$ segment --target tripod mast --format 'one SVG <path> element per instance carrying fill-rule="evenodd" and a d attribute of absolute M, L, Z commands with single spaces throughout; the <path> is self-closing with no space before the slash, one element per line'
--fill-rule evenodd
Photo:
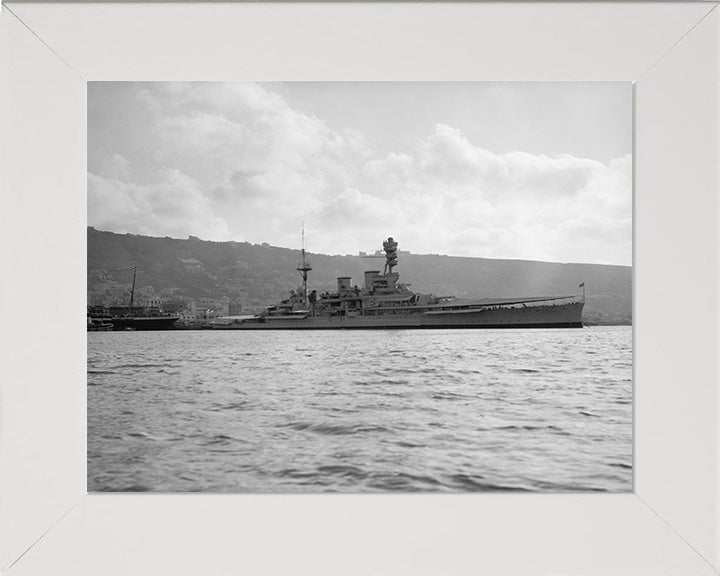
<path fill-rule="evenodd" d="M 306 257 L 306 254 L 304 242 L 304 223 L 303 221 L 302 230 L 302 246 L 301 250 L 302 262 L 298 265 L 297 270 L 302 273 L 303 283 L 303 300 L 306 307 L 308 303 L 308 273 L 313 269 Z"/>
<path fill-rule="evenodd" d="M 130 311 L 131 315 L 133 313 L 134 297 L 134 292 L 135 288 L 136 278 L 137 267 L 135 266 L 132 268 L 133 272 L 133 278 L 131 291 L 130 300 Z"/>

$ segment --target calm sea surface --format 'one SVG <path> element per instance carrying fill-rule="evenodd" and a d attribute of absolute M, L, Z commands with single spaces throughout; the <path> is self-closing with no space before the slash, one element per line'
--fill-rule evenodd
<path fill-rule="evenodd" d="M 598 327 L 579 330 L 508 330 L 244 331 L 88 332 L 88 490 L 93 491 L 351 492 L 524 490 L 533 491 L 630 491 L 632 486 L 632 356 L 630 327 Z"/>

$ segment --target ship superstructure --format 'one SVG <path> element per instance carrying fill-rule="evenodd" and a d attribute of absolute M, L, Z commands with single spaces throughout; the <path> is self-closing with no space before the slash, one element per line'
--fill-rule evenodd
<path fill-rule="evenodd" d="M 306 255 L 303 235 L 302 260 L 297 269 L 302 274 L 302 285 L 296 290 L 292 290 L 289 297 L 267 308 L 260 314 L 250 316 L 221 318 L 214 322 L 213 329 L 352 329 L 391 328 L 582 328 L 581 316 L 584 303 L 584 282 L 582 295 L 552 296 L 539 296 L 520 298 L 484 298 L 464 299 L 416 293 L 399 280 L 399 273 L 393 270 L 398 264 L 398 243 L 391 237 L 383 242 L 385 263 L 383 271 L 373 270 L 364 272 L 363 286 L 353 285 L 351 277 L 338 277 L 336 290 L 319 293 L 315 290 L 308 291 L 308 274 L 312 269 Z"/>

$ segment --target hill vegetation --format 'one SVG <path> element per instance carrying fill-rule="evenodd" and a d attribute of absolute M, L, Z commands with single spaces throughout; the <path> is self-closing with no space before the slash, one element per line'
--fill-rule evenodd
<path fill-rule="evenodd" d="M 296 270 L 300 257 L 298 250 L 239 242 L 211 242 L 192 237 L 185 239 L 160 238 L 100 231 L 88 227 L 88 302 L 92 304 L 128 304 L 133 265 L 138 267 L 136 292 L 139 296 L 165 298 L 167 307 L 181 308 L 189 299 L 205 297 L 230 299 L 232 312 L 254 312 L 288 294 L 289 290 L 298 286 L 300 277 Z M 632 316 L 632 268 L 625 266 L 561 263 L 408 254 L 400 252 L 398 269 L 402 281 L 409 283 L 414 291 L 446 295 L 486 297 L 518 297 L 538 295 L 571 295 L 580 293 L 579 283 L 585 282 L 587 294 L 584 318 L 586 322 L 606 324 L 630 324 Z M 383 260 L 366 259 L 356 255 L 337 256 L 310 254 L 313 270 L 310 275 L 311 288 L 321 291 L 334 289 L 338 276 L 351 276 L 354 284 L 362 285 L 363 270 L 382 270 Z"/>

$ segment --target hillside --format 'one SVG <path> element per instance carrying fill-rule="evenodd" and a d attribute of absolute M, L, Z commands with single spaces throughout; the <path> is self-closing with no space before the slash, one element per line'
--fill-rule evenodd
<path fill-rule="evenodd" d="M 210 242 L 191 237 L 187 239 L 159 238 L 99 231 L 88 227 L 88 302 L 95 304 L 128 303 L 133 266 L 138 266 L 136 294 L 169 298 L 171 305 L 179 306 L 189 298 L 210 297 L 231 299 L 233 310 L 255 311 L 287 294 L 289 289 L 297 287 L 299 251 L 241 242 Z M 601 323 L 630 323 L 632 314 L 632 267 L 588 264 L 565 264 L 530 261 L 455 257 L 400 253 L 398 269 L 402 281 L 410 283 L 415 291 L 446 295 L 487 297 L 578 294 L 580 281 L 586 282 L 587 300 L 584 315 L 585 321 Z M 335 287 L 337 276 L 352 276 L 354 284 L 361 285 L 363 270 L 382 269 L 383 259 L 365 259 L 358 256 L 336 256 L 310 254 L 313 270 L 310 276 L 311 287 L 322 291 Z"/>

